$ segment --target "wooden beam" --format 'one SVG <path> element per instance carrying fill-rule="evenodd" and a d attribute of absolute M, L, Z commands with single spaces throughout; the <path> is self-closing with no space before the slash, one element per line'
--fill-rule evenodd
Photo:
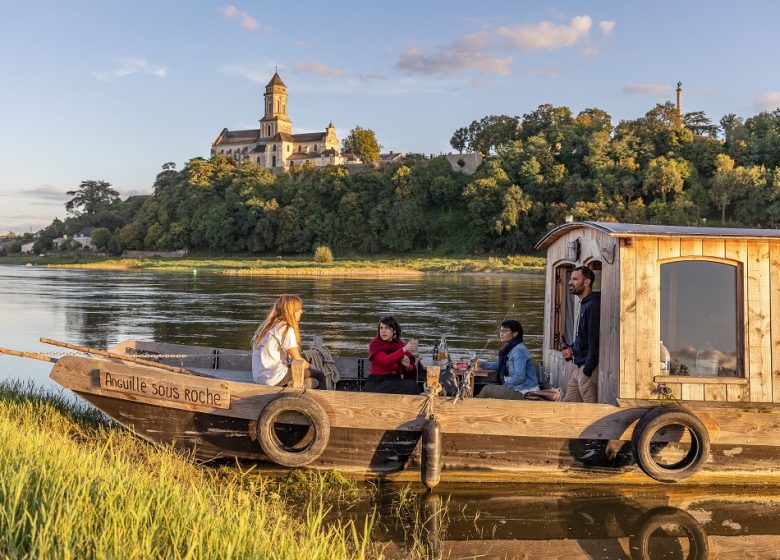
<path fill-rule="evenodd" d="M 300 389 L 304 388 L 304 368 L 305 360 L 301 359 L 296 359 L 291 362 L 291 366 L 292 388 Z"/>
<path fill-rule="evenodd" d="M 32 352 L 18 351 L 13 350 L 4 348 L 0 348 L 0 354 L 5 354 L 14 356 L 35 359 L 55 363 L 59 360 L 56 358 L 39 353 Z"/>

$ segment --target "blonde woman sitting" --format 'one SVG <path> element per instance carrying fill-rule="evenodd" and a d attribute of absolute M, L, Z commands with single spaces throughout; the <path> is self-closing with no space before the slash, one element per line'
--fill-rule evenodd
<path fill-rule="evenodd" d="M 303 310 L 303 302 L 298 295 L 280 295 L 268 315 L 258 328 L 252 339 L 252 370 L 253 378 L 256 383 L 275 386 L 285 386 L 292 381 L 289 364 L 291 360 L 303 359 L 299 350 L 300 339 L 299 323 Z M 325 388 L 325 378 L 321 371 L 311 369 L 309 363 L 305 362 L 304 368 L 305 386 L 311 388 Z"/>

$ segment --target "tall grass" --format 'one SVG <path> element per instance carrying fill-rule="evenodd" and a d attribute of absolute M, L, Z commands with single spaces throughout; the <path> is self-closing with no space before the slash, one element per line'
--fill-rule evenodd
<path fill-rule="evenodd" d="M 381 549 L 369 540 L 374 517 L 325 523 L 326 503 L 355 488 L 322 475 L 294 475 L 297 479 L 278 480 L 233 468 L 205 468 L 179 453 L 144 443 L 87 407 L 71 403 L 64 398 L 14 384 L 0 384 L 0 558 L 90 559 L 164 559 L 217 558 L 324 559 L 381 557 Z"/>

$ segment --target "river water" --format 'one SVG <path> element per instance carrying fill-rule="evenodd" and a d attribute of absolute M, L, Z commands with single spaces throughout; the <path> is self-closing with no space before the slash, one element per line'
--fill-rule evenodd
<path fill-rule="evenodd" d="M 544 291 L 544 276 L 432 274 L 417 278 L 329 278 L 228 276 L 211 273 L 167 273 L 92 271 L 5 266 L 0 268 L 0 346 L 24 351 L 57 351 L 38 342 L 41 336 L 102 349 L 128 338 L 247 349 L 250 337 L 279 293 L 297 293 L 305 300 L 301 330 L 305 347 L 316 333 L 336 355 L 363 356 L 381 315 L 393 313 L 399 320 L 406 336 L 419 339 L 421 353 L 430 353 L 434 341 L 445 335 L 452 354 L 494 356 L 498 347 L 497 326 L 504 317 L 517 318 L 524 326 L 526 344 L 539 362 L 541 344 Z M 416 487 L 409 492 L 391 485 L 364 505 L 381 513 L 373 536 L 388 543 L 387 556 L 402 558 L 418 552 L 431 557 L 472 558 L 780 558 L 780 497 L 774 491 L 735 489 L 677 491 L 674 487 L 654 485 L 642 490 L 544 487 L 506 488 L 442 488 L 430 499 Z M 50 363 L 0 355 L 0 379 L 32 380 L 36 385 L 55 388 L 48 378 Z M 359 508 L 345 514 L 357 515 Z"/>

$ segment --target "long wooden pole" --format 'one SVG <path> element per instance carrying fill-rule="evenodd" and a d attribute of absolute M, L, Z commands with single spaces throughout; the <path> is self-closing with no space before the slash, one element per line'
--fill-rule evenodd
<path fill-rule="evenodd" d="M 128 355 L 90 348 L 45 338 L 40 338 L 40 342 L 53 345 L 67 348 L 81 352 L 92 354 L 118 360 L 126 361 L 177 373 L 207 377 L 211 377 L 187 369 L 160 363 Z"/>
<path fill-rule="evenodd" d="M 21 357 L 29 358 L 55 363 L 59 360 L 56 358 L 39 353 L 31 352 L 17 351 L 0 347 L 0 354 L 6 354 Z"/>

